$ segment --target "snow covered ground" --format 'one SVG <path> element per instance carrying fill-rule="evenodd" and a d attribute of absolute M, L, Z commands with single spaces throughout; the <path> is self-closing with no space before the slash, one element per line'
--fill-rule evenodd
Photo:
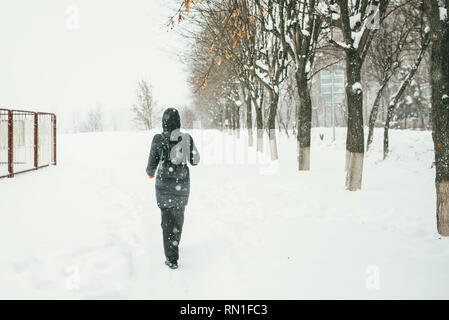
<path fill-rule="evenodd" d="M 449 298 L 449 239 L 440 239 L 436 232 L 433 150 L 430 132 L 391 130 L 392 154 L 388 160 L 381 161 L 381 131 L 376 131 L 374 148 L 366 157 L 362 192 L 349 192 L 344 189 L 345 129 L 337 129 L 337 143 L 331 143 L 331 129 L 314 129 L 310 172 L 297 172 L 295 139 L 279 136 L 279 171 L 271 175 L 262 175 L 258 165 L 237 163 L 239 156 L 219 164 L 211 149 L 225 142 L 226 150 L 230 151 L 234 137 L 223 138 L 217 131 L 193 132 L 202 154 L 202 165 L 191 170 L 192 192 L 186 215 L 180 254 L 180 269 L 171 271 L 164 265 L 160 213 L 155 203 L 154 182 L 146 177 L 145 170 L 152 133 L 118 132 L 59 136 L 59 166 L 0 180 L 0 298 L 119 299 L 123 298 L 176 299 L 222 299 L 383 298 Z M 325 133 L 324 142 L 319 139 L 319 133 Z M 252 148 L 248 159 L 256 152 Z M 240 143 L 247 143 L 243 136 Z"/>

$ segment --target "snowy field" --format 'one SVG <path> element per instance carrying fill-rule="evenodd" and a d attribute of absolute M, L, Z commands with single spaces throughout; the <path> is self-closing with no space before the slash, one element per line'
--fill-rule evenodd
<path fill-rule="evenodd" d="M 374 149 L 366 156 L 362 192 L 349 192 L 344 189 L 345 129 L 337 129 L 337 143 L 331 143 L 331 129 L 314 129 L 310 172 L 298 173 L 295 140 L 279 135 L 279 169 L 272 175 L 261 174 L 260 165 L 238 163 L 239 155 L 220 164 L 211 149 L 224 143 L 218 131 L 194 132 L 203 163 L 191 170 L 192 186 L 190 203 L 187 207 L 178 270 L 171 270 L 164 265 L 160 212 L 155 203 L 154 180 L 149 180 L 145 173 L 146 162 L 153 133 L 118 132 L 59 136 L 58 166 L 0 181 L 0 298 L 125 299 L 131 298 L 160 299 L 229 299 L 388 298 L 449 298 L 449 239 L 440 239 L 436 232 L 433 148 L 430 132 L 391 130 L 392 154 L 388 160 L 381 161 L 381 130 L 376 132 Z M 230 151 L 234 137 L 224 136 L 225 149 Z M 251 148 L 248 159 L 256 152 Z M 324 142 L 318 138 L 324 132 Z"/>

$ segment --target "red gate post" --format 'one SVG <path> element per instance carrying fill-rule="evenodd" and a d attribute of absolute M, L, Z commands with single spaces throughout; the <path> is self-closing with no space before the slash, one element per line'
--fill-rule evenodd
<path fill-rule="evenodd" d="M 56 122 L 56 114 L 52 115 L 53 119 L 53 150 L 54 160 L 53 164 L 56 165 L 57 163 L 57 132 L 56 127 L 57 129 Z"/>
<path fill-rule="evenodd" d="M 14 137 L 13 112 L 10 110 L 8 110 L 8 168 L 9 176 L 11 179 L 14 175 Z"/>
<path fill-rule="evenodd" d="M 39 125 L 38 118 L 38 113 L 34 113 L 34 167 L 37 168 L 39 167 L 38 158 L 39 154 L 38 153 L 38 123 Z"/>

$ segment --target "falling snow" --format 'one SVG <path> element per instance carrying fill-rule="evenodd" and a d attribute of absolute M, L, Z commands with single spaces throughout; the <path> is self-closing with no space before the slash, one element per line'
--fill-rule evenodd
<path fill-rule="evenodd" d="M 220 164 L 201 165 L 191 169 L 192 186 L 190 203 L 186 209 L 186 221 L 180 246 L 179 274 L 169 273 L 164 263 L 159 211 L 154 196 L 154 180 L 149 180 L 142 169 L 142 150 L 151 140 L 152 133 L 111 133 L 62 135 L 59 159 L 63 165 L 0 182 L 0 212 L 5 213 L 0 226 L 1 247 L 0 284 L 2 298 L 58 298 L 89 299 L 126 298 L 161 299 L 232 299 L 372 298 L 374 293 L 377 298 L 449 298 L 449 249 L 446 239 L 439 240 L 435 231 L 434 170 L 430 167 L 434 160 L 431 131 L 391 130 L 390 140 L 393 147 L 391 157 L 382 163 L 382 129 L 376 130 L 374 146 L 365 159 L 364 189 L 356 193 L 347 193 L 344 187 L 345 129 L 337 128 L 337 141 L 330 146 L 331 128 L 313 128 L 313 169 L 299 179 L 292 179 L 292 172 L 296 172 L 296 140 L 280 134 L 278 142 L 281 165 L 277 174 L 269 176 L 260 175 L 257 165 Z M 364 274 L 370 264 L 376 264 L 381 271 L 382 289 L 375 292 L 366 290 Z M 69 291 L 64 286 L 67 279 L 66 268 L 78 266 L 81 272 L 81 290 Z M 200 149 L 201 155 L 212 154 L 208 149 L 221 142 L 220 131 L 208 130 L 203 133 L 212 143 Z M 30 201 L 20 201 L 21 192 L 30 196 Z M 236 141 L 236 149 L 247 142 L 243 138 Z M 177 284 L 174 291 L 167 283 Z M 36 208 L 46 208 L 36 214 Z M 324 133 L 324 142 L 318 137 Z M 226 134 L 226 140 L 235 138 Z"/>

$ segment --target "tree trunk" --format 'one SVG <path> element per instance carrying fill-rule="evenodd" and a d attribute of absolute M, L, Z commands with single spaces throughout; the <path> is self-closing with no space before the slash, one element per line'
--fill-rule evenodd
<path fill-rule="evenodd" d="M 363 93 L 358 84 L 361 86 L 361 71 L 362 61 L 355 50 L 347 53 L 346 60 L 346 67 L 347 81 L 346 92 L 348 107 L 348 121 L 346 145 L 347 155 L 347 161 L 346 166 L 347 170 L 346 179 L 346 188 L 351 191 L 355 191 L 361 189 L 363 169 L 364 147 L 363 109 Z"/>
<path fill-rule="evenodd" d="M 312 108 L 312 104 L 309 89 L 307 83 L 306 75 L 298 71 L 295 75 L 297 84 L 297 88 L 300 100 L 300 103 L 297 121 L 298 125 L 297 139 L 299 148 L 298 153 L 298 171 L 306 171 L 310 170 L 310 156 L 311 134 Z"/>
<path fill-rule="evenodd" d="M 236 108 L 235 106 L 231 106 L 231 125 L 232 123 L 231 127 L 232 129 L 231 128 L 231 133 L 234 135 L 236 132 Z"/>
<path fill-rule="evenodd" d="M 224 123 L 225 132 L 229 133 L 231 125 L 230 112 L 229 107 L 226 103 L 224 117 L 225 120 Z"/>
<path fill-rule="evenodd" d="M 238 140 L 239 138 L 240 140 L 240 107 L 235 106 L 235 132 Z"/>
<path fill-rule="evenodd" d="M 347 173 L 349 169 L 349 164 L 351 157 L 351 151 L 350 153 L 347 149 L 346 151 L 345 162 L 345 172 Z"/>
<path fill-rule="evenodd" d="M 389 134 L 390 122 L 392 118 L 394 109 L 394 105 L 395 106 L 393 102 L 392 101 L 388 107 L 387 114 L 384 127 L 384 131 L 383 150 L 383 159 L 385 160 L 388 155 L 389 143 Z"/>
<path fill-rule="evenodd" d="M 369 152 L 369 148 L 373 141 L 373 137 L 375 124 L 378 116 L 379 106 L 383 91 L 386 86 L 388 82 L 389 81 L 385 81 L 377 93 L 369 118 L 369 129 L 367 141 L 366 151 Z"/>
<path fill-rule="evenodd" d="M 274 92 L 270 92 L 270 104 L 268 120 L 269 136 L 269 142 L 270 148 L 271 160 L 274 161 L 278 160 L 278 153 L 277 148 L 276 133 L 275 124 L 279 97 L 278 93 Z"/>
<path fill-rule="evenodd" d="M 253 140 L 252 120 L 252 109 L 251 102 L 252 102 L 250 97 L 248 93 L 247 102 L 246 100 L 247 112 L 247 121 L 248 139 L 248 147 L 252 147 L 254 142 L 253 143 L 254 138 Z"/>
<path fill-rule="evenodd" d="M 255 105 L 256 115 L 257 138 L 257 152 L 262 153 L 263 151 L 263 120 L 262 109 L 262 105 Z"/>
<path fill-rule="evenodd" d="M 382 122 L 385 122 L 386 120 L 386 116 L 389 103 L 389 100 L 391 96 L 391 91 L 389 87 L 388 86 L 384 89 L 384 93 L 382 96 Z M 384 107 L 387 106 L 387 108 Z"/>
<path fill-rule="evenodd" d="M 406 111 L 405 109 L 404 124 L 404 129 L 407 129 L 408 127 L 408 120 L 407 122 L 408 118 L 408 107 L 405 107 Z"/>
<path fill-rule="evenodd" d="M 434 38 L 431 55 L 431 69 L 430 74 L 432 89 L 432 114 L 433 136 L 435 155 L 436 177 L 435 181 L 436 185 L 437 205 L 437 228 L 440 235 L 445 236 L 449 236 L 449 133 L 449 41 L 449 24 L 441 22 L 442 26 L 437 30 L 431 30 L 434 34 Z M 436 2 L 434 7 L 438 8 Z"/>
<path fill-rule="evenodd" d="M 425 130 L 424 116 L 423 115 L 422 110 L 420 113 L 420 129 L 421 131 Z"/>
<path fill-rule="evenodd" d="M 279 133 L 283 132 L 281 130 L 282 126 L 281 122 L 282 122 L 281 116 L 279 112 L 278 111 L 277 116 L 278 129 Z"/>
<path fill-rule="evenodd" d="M 437 229 L 439 234 L 443 236 L 449 236 L 449 180 L 440 182 L 436 182 L 437 204 Z"/>
<path fill-rule="evenodd" d="M 361 189 L 361 186 L 363 170 L 364 154 L 362 153 L 349 152 L 349 157 L 347 175 L 346 182 L 347 180 L 347 190 L 353 191 Z"/>

